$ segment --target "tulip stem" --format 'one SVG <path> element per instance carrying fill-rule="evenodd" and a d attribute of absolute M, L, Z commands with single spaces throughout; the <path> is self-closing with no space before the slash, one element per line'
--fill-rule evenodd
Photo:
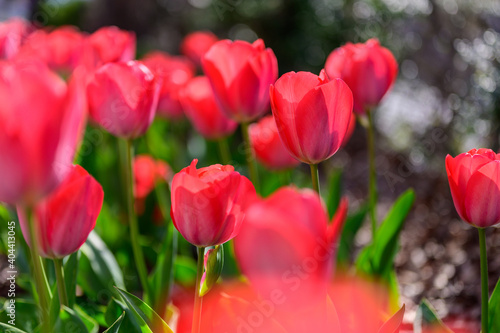
<path fill-rule="evenodd" d="M 372 230 L 372 238 L 374 238 L 377 228 L 376 213 L 377 189 L 376 180 L 375 157 L 375 140 L 373 118 L 372 119 L 371 109 L 366 112 L 368 121 L 367 128 L 367 140 L 369 159 L 369 211 L 371 220 Z"/>
<path fill-rule="evenodd" d="M 482 333 L 488 333 L 488 314 L 489 316 L 488 303 L 489 296 L 488 287 L 488 275 L 487 258 L 486 245 L 485 228 L 478 228 L 480 248 L 480 259 L 481 281 L 481 319 Z"/>
<path fill-rule="evenodd" d="M 64 305 L 65 306 L 70 307 L 69 305 L 64 276 L 64 271 L 62 261 L 62 259 L 56 258 L 54 261 L 56 277 L 58 291 L 59 295 L 60 305 Z"/>
<path fill-rule="evenodd" d="M 218 140 L 217 141 L 220 158 L 221 158 L 224 165 L 232 164 L 231 163 L 231 156 L 227 138 L 222 138 Z"/>
<path fill-rule="evenodd" d="M 259 183 L 257 167 L 256 163 L 254 158 L 249 136 L 249 132 L 248 130 L 249 124 L 246 122 L 241 123 L 243 137 L 245 144 L 244 150 L 245 152 L 247 165 L 249 170 L 250 178 L 258 194 L 259 192 Z"/>
<path fill-rule="evenodd" d="M 26 214 L 29 230 L 30 252 L 33 265 L 35 281 L 38 296 L 39 304 L 42 315 L 41 332 L 48 333 L 51 331 L 50 326 L 50 319 L 49 314 L 50 302 L 48 298 L 46 280 L 38 250 L 38 240 L 36 236 L 38 234 L 34 215 L 31 208 L 26 208 Z"/>
<path fill-rule="evenodd" d="M 151 293 L 144 257 L 139 241 L 139 229 L 134 207 L 134 201 L 133 188 L 134 184 L 132 167 L 133 149 L 132 140 L 128 139 L 119 139 L 123 144 L 123 148 L 119 151 L 123 154 L 122 165 L 123 174 L 125 177 L 125 187 L 127 202 L 127 216 L 129 225 L 131 242 L 136 266 L 143 289 L 143 296 L 145 303 L 149 302 Z"/>
<path fill-rule="evenodd" d="M 320 195 L 319 173 L 318 170 L 318 164 L 310 164 L 311 176 L 312 180 L 312 184 L 314 191 Z"/>
<path fill-rule="evenodd" d="M 204 265 L 204 259 L 205 247 L 198 247 L 197 270 L 196 282 L 195 287 L 195 292 L 194 305 L 192 327 L 192 333 L 201 333 L 201 322 L 202 304 L 203 298 L 200 294 L 200 289 L 201 281 L 203 273 Z"/>

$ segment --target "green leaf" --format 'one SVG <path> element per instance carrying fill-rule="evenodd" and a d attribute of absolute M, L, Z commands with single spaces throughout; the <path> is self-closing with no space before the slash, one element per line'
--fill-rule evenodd
<path fill-rule="evenodd" d="M 340 265 L 349 263 L 354 246 L 354 239 L 358 231 L 361 227 L 365 218 L 367 211 L 367 207 L 363 205 L 357 212 L 352 215 L 348 216 L 344 225 L 340 239 L 339 246 L 337 253 L 337 263 Z"/>
<path fill-rule="evenodd" d="M 34 330 L 39 324 L 37 316 L 39 310 L 37 305 L 31 300 L 15 299 L 15 324 L 16 328 L 30 332 Z M 0 322 L 4 323 L 8 323 L 12 319 L 9 315 L 9 311 L 8 307 L 11 301 L 7 299 L 4 304 L 2 309 L 0 312 Z"/>
<path fill-rule="evenodd" d="M 453 333 L 439 318 L 431 304 L 425 299 L 423 299 L 420 304 L 417 310 L 416 315 L 414 322 L 414 333 L 420 333 L 428 331 L 430 329 L 439 329 L 439 332 L 444 332 Z"/>
<path fill-rule="evenodd" d="M 116 288 L 117 290 L 129 309 L 133 312 L 135 317 L 138 321 L 142 320 L 147 326 L 151 332 L 158 333 L 173 333 L 172 329 L 166 324 L 163 320 L 151 307 L 135 296 L 123 290 Z M 142 324 L 140 329 L 143 329 L 143 332 L 150 332 L 144 329 Z"/>
<path fill-rule="evenodd" d="M 56 332 L 62 332 L 83 333 L 88 333 L 87 328 L 82 320 L 75 311 L 63 305 L 59 313 L 59 316 L 55 324 L 53 331 Z"/>
<path fill-rule="evenodd" d="M 489 308 L 488 333 L 495 333 L 500 332 L 500 279 L 499 279 L 491 296 L 489 300 Z"/>
<path fill-rule="evenodd" d="M 96 300 L 101 300 L 105 296 L 111 297 L 116 294 L 112 286 L 117 286 L 121 288 L 125 288 L 123 275 L 113 254 L 106 246 L 98 234 L 93 231 L 89 236 L 87 240 L 81 248 L 82 255 L 80 259 L 79 266 L 78 283 L 89 297 Z M 103 292 L 108 292 L 107 296 Z"/>
<path fill-rule="evenodd" d="M 99 329 L 99 325 L 96 320 L 95 320 L 91 317 L 82 309 L 78 306 L 75 306 L 75 310 L 78 315 L 82 321 L 85 325 L 89 333 L 98 333 Z"/>
<path fill-rule="evenodd" d="M 192 258 L 185 256 L 176 256 L 174 264 L 174 277 L 177 282 L 186 287 L 189 287 L 194 285 L 196 281 L 196 262 Z"/>
<path fill-rule="evenodd" d="M 105 331 L 103 332 L 106 333 L 118 333 L 122 322 L 125 317 L 125 311 L 123 311 L 119 318 Z"/>
<path fill-rule="evenodd" d="M 326 203 L 328 212 L 331 219 L 334 215 L 339 205 L 341 199 L 342 191 L 342 170 L 338 169 L 333 171 L 330 176 L 329 181 L 329 190 Z"/>
<path fill-rule="evenodd" d="M 0 322 L 0 328 L 2 328 L 2 332 L 9 333 L 26 333 L 28 332 L 19 329 L 13 326 Z"/>
<path fill-rule="evenodd" d="M 403 303 L 403 305 L 400 310 L 399 310 L 386 322 L 383 325 L 379 330 L 378 333 L 395 333 L 399 332 L 400 327 L 403 320 L 404 315 L 405 311 L 405 306 Z"/>
<path fill-rule="evenodd" d="M 123 312 L 126 314 L 120 325 L 120 330 L 123 332 L 141 332 L 140 324 L 134 319 L 134 315 L 132 311 L 122 302 L 112 298 L 107 307 L 105 315 L 105 319 L 108 326 L 112 326 L 115 321 L 120 317 Z M 142 325 L 147 326 L 141 319 Z"/>
<path fill-rule="evenodd" d="M 69 308 L 73 307 L 75 303 L 76 291 L 77 277 L 78 263 L 79 255 L 79 251 L 70 255 L 67 259 L 64 265 L 64 277 L 66 288 L 68 298 Z"/>
<path fill-rule="evenodd" d="M 199 291 L 200 297 L 202 297 L 210 291 L 217 281 L 221 274 L 224 261 L 224 248 L 222 245 L 218 245 L 213 249 L 209 249 L 207 253 L 205 254 L 206 258 L 205 273 L 205 277 Z"/>

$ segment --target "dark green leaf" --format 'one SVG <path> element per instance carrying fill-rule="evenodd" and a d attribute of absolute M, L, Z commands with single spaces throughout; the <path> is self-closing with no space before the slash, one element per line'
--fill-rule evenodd
<path fill-rule="evenodd" d="M 31 300 L 15 299 L 15 324 L 16 328 L 30 332 L 34 330 L 38 325 L 38 320 L 37 315 L 39 310 L 37 305 Z M 8 307 L 11 301 L 7 299 L 4 305 L 2 311 L 0 311 L 0 322 L 4 323 L 8 323 L 12 319 L 9 315 L 9 311 Z"/>
<path fill-rule="evenodd" d="M 76 306 L 75 307 L 75 311 L 85 325 L 89 333 L 97 333 L 99 330 L 99 324 L 84 311 L 80 307 Z"/>
<path fill-rule="evenodd" d="M 26 333 L 28 332 L 19 329 L 13 326 L 0 322 L 0 326 L 1 330 L 2 333 Z"/>
<path fill-rule="evenodd" d="M 120 330 L 123 332 L 141 332 L 140 324 L 134 319 L 134 315 L 132 311 L 128 308 L 126 304 L 113 298 L 109 303 L 105 315 L 105 319 L 108 326 L 110 326 L 120 317 L 123 312 L 127 313 L 126 314 L 120 325 Z M 148 326 L 141 320 L 142 325 Z"/>
<path fill-rule="evenodd" d="M 352 215 L 348 216 L 344 225 L 340 239 L 339 246 L 337 253 L 337 263 L 341 265 L 349 263 L 354 247 L 354 239 L 358 231 L 362 225 L 366 215 L 367 211 L 367 207 L 361 207 L 357 212 Z"/>
<path fill-rule="evenodd" d="M 333 171 L 330 176 L 329 181 L 329 190 L 326 203 L 327 204 L 327 208 L 330 218 L 333 217 L 339 205 L 341 199 L 342 191 L 342 170 L 338 169 Z"/>
<path fill-rule="evenodd" d="M 89 333 L 82 319 L 78 316 L 76 312 L 64 306 L 63 306 L 59 312 L 59 316 L 57 320 L 53 329 L 54 333 L 64 333 L 68 332 L 77 333 Z"/>
<path fill-rule="evenodd" d="M 174 274 L 175 280 L 184 286 L 188 287 L 194 285 L 196 281 L 196 262 L 192 258 L 184 256 L 177 256 L 175 260 L 174 267 Z"/>
<path fill-rule="evenodd" d="M 500 332 L 500 279 L 499 279 L 491 296 L 489 300 L 489 310 L 488 333 L 495 333 Z"/>
<path fill-rule="evenodd" d="M 119 318 L 103 333 L 118 333 L 120 329 L 121 324 L 125 316 L 125 311 L 123 311 Z"/>
<path fill-rule="evenodd" d="M 454 333 L 447 328 L 437 315 L 431 304 L 424 298 L 420 304 L 417 310 L 416 315 L 414 322 L 414 333 L 420 333 L 428 331 L 430 329 L 438 329 L 442 332 Z"/>
<path fill-rule="evenodd" d="M 159 333 L 173 333 L 172 329 L 166 324 L 163 320 L 151 307 L 135 296 L 123 290 L 116 288 L 129 309 L 134 313 L 135 318 L 139 321 L 142 319 L 147 325 L 152 332 Z M 141 325 L 141 329 L 144 331 L 143 325 Z"/>
<path fill-rule="evenodd" d="M 69 307 L 73 307 L 75 303 L 76 288 L 77 280 L 77 273 L 78 265 L 79 251 L 69 256 L 66 261 L 64 265 L 64 278 L 67 292 Z"/>

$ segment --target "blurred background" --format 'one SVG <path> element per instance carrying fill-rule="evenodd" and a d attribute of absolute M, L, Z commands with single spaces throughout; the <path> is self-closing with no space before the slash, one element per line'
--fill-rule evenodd
<path fill-rule="evenodd" d="M 280 73 L 303 70 L 319 73 L 331 51 L 347 42 L 362 42 L 374 37 L 395 54 L 399 64 L 399 75 L 395 85 L 374 114 L 377 131 L 377 165 L 379 193 L 379 212 L 381 218 L 398 195 L 411 186 L 416 190 L 417 200 L 403 231 L 397 265 L 402 301 L 406 303 L 408 320 L 414 313 L 414 304 L 427 297 L 442 316 L 479 319 L 479 256 L 476 233 L 457 217 L 449 191 L 444 165 L 445 154 L 456 155 L 472 148 L 487 147 L 498 151 L 500 145 L 500 0 L 189 0 L 92 0 L 83 1 L 61 0 L 0 0 L 0 20 L 21 16 L 45 26 L 75 25 L 84 31 L 92 32 L 105 25 L 114 25 L 136 32 L 138 40 L 138 57 L 155 48 L 179 55 L 179 46 L 185 34 L 197 30 L 210 30 L 220 38 L 240 39 L 251 41 L 261 37 L 277 56 Z M 320 174 L 324 183 L 332 171 L 343 167 L 343 192 L 349 197 L 352 212 L 359 208 L 366 198 L 368 169 L 365 131 L 359 125 L 346 147 L 321 166 Z M 192 132 L 186 123 L 164 125 L 180 143 L 176 147 L 187 147 L 186 152 L 165 148 L 159 154 L 177 171 L 195 157 L 203 160 L 213 148 Z M 500 229 L 487 230 L 489 250 L 491 291 L 500 274 Z M 106 153 L 102 152 L 99 158 L 92 155 L 83 157 L 81 163 L 89 170 L 96 170 L 98 165 L 107 165 Z M 362 228 L 355 239 L 359 247 L 370 241 L 370 228 Z M 94 172 L 105 188 L 113 185 Z M 236 134 L 231 146 L 236 149 L 240 135 Z M 308 178 L 308 168 L 298 170 Z M 243 160 L 235 156 L 235 162 L 243 164 Z"/>

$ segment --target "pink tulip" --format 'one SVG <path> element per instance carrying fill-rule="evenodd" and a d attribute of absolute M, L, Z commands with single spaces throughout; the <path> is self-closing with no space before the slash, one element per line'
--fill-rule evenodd
<path fill-rule="evenodd" d="M 254 123 L 249 126 L 249 135 L 252 148 L 258 161 L 270 169 L 285 169 L 297 166 L 300 162 L 291 155 L 290 154 L 283 144 L 279 136 L 275 121 L 273 116 L 269 115 Z"/>
<path fill-rule="evenodd" d="M 135 138 L 144 134 L 151 124 L 154 118 L 158 101 L 160 85 L 155 77 L 147 67 L 138 61 L 128 61 L 130 62 L 109 63 L 99 68 L 91 79 L 87 87 L 90 114 L 94 121 L 98 123 L 113 135 L 126 138 Z"/>
<path fill-rule="evenodd" d="M 5 62 L 0 61 L 0 126 L 0 174 L 2 178 L 0 189 L 0 200 L 9 203 L 30 205 L 51 192 L 65 176 L 71 166 L 77 145 L 82 135 L 86 105 L 82 80 L 78 76 L 74 76 L 68 85 L 41 62 L 27 61 Z"/>
<path fill-rule="evenodd" d="M 136 38 L 134 33 L 120 29 L 114 26 L 109 26 L 101 28 L 89 36 L 89 41 L 92 48 L 95 53 L 97 65 L 100 65 L 112 62 L 126 62 L 135 59 L 136 47 Z"/>
<path fill-rule="evenodd" d="M 290 72 L 283 75 L 270 88 L 271 104 L 279 134 L 284 145 L 295 158 L 305 163 L 316 164 L 329 158 L 340 148 L 346 135 L 352 113 L 352 94 L 348 86 L 340 79 L 329 80 L 323 69 L 319 76 L 306 72 Z"/>
<path fill-rule="evenodd" d="M 212 33 L 208 31 L 197 31 L 187 35 L 182 42 L 181 47 L 181 52 L 197 65 L 201 65 L 201 60 L 205 53 L 209 50 L 212 45 L 218 41 L 218 38 Z"/>
<path fill-rule="evenodd" d="M 229 165 L 223 166 L 218 164 L 199 169 L 196 168 L 197 160 L 195 159 L 190 165 L 174 175 L 171 187 L 172 195 L 171 216 L 175 227 L 188 242 L 199 247 L 213 246 L 224 243 L 235 237 L 239 231 L 245 212 L 245 207 L 255 199 L 256 193 L 252 183 L 245 177 L 234 171 L 234 167 Z"/>
<path fill-rule="evenodd" d="M 62 258 L 77 251 L 83 244 L 94 227 L 103 203 L 104 193 L 100 184 L 79 165 L 74 165 L 64 180 L 53 193 L 35 205 L 34 216 L 36 221 L 37 241 L 41 257 L 56 258 Z M 18 207 L 18 212 L 21 228 L 24 236 L 29 244 L 29 225 L 23 210 Z"/>
<path fill-rule="evenodd" d="M 7 21 L 0 22 L 0 59 L 10 59 L 14 57 L 18 52 L 24 42 L 26 38 L 34 29 L 32 25 L 28 22 L 23 19 L 19 18 L 13 18 Z"/>
<path fill-rule="evenodd" d="M 164 117 L 174 119 L 180 119 L 183 115 L 183 111 L 179 95 L 184 85 L 194 76 L 195 72 L 194 65 L 186 58 L 179 56 L 171 56 L 163 52 L 155 51 L 146 55 L 143 60 L 144 64 L 162 81 L 162 85 L 158 107 L 158 114 Z"/>
<path fill-rule="evenodd" d="M 340 78 L 345 81 L 352 91 L 354 100 L 354 111 L 358 114 L 364 114 L 368 109 L 378 105 L 381 100 L 393 84 L 397 76 L 398 66 L 394 57 L 390 51 L 386 48 L 382 47 L 376 39 L 371 39 L 364 43 L 355 44 L 349 43 L 336 49 L 329 55 L 325 64 L 325 70 L 330 78 Z"/>
<path fill-rule="evenodd" d="M 488 227 L 496 224 L 500 222 L 500 207 L 497 202 L 500 202 L 500 157 L 491 150 L 482 148 L 484 149 L 473 149 L 466 153 L 463 153 L 454 158 L 449 155 L 446 158 L 446 168 L 451 192 L 456 210 L 463 220 L 477 227 L 482 228 Z"/>
<path fill-rule="evenodd" d="M 214 44 L 204 56 L 202 60 L 203 69 L 213 88 L 215 96 L 222 110 L 229 117 L 239 122 L 248 122 L 261 116 L 269 107 L 269 86 L 277 80 L 278 72 L 277 60 L 271 48 L 265 49 L 263 40 L 259 39 L 252 44 L 244 41 L 223 40 Z"/>
<path fill-rule="evenodd" d="M 231 135 L 235 131 L 238 124 L 227 117 L 220 109 L 215 100 L 212 89 L 208 80 L 206 77 L 195 77 L 189 81 L 181 92 L 180 97 L 185 113 L 197 131 L 207 139 L 219 139 Z"/>

